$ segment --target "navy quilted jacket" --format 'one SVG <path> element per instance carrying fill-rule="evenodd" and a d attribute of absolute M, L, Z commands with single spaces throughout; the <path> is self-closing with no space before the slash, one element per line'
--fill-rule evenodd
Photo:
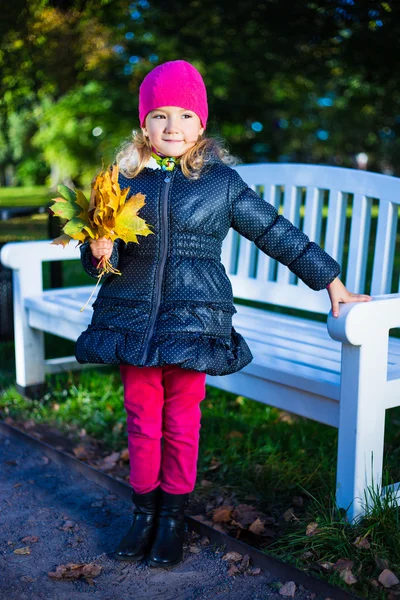
<path fill-rule="evenodd" d="M 340 267 L 338 263 L 249 187 L 234 169 L 217 160 L 208 166 L 198 180 L 187 180 L 178 165 L 171 173 L 146 166 L 137 177 L 129 179 L 120 174 L 119 182 L 122 189 L 130 187 L 129 197 L 141 191 L 146 198 L 139 215 L 151 226 L 154 233 L 127 244 L 117 238 L 110 260 L 123 274 L 107 276 L 94 303 L 92 322 L 76 341 L 75 354 L 79 363 L 131 364 L 141 366 L 161 366 L 167 364 L 179 364 L 182 368 L 200 371 L 212 375 L 226 375 L 240 370 L 252 360 L 253 356 L 245 340 L 232 326 L 232 316 L 235 312 L 231 283 L 220 260 L 222 242 L 231 227 L 256 244 L 260 250 L 284 264 L 313 290 L 322 290 L 340 274 Z M 85 242 L 81 247 L 81 261 L 86 272 L 95 278 L 98 273 L 92 262 L 89 244 Z"/>

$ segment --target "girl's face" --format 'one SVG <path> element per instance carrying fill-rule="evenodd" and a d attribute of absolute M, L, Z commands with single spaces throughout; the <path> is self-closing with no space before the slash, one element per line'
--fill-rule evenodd
<path fill-rule="evenodd" d="M 204 130 L 197 114 L 192 111 L 172 106 L 164 106 L 150 112 L 147 116 L 145 121 L 145 125 L 142 129 L 144 135 L 148 137 L 152 146 L 154 146 L 158 152 L 167 156 L 178 157 L 182 155 L 188 150 L 193 147 Z"/>

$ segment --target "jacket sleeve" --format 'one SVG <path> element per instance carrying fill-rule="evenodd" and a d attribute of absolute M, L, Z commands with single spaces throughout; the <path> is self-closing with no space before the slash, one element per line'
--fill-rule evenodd
<path fill-rule="evenodd" d="M 92 262 L 92 253 L 91 253 L 89 241 L 85 241 L 80 247 L 81 257 L 81 262 L 84 269 L 87 274 L 92 277 L 97 278 L 99 274 L 99 272 Z M 114 242 L 112 253 L 110 257 L 110 262 L 114 268 L 118 268 L 120 253 L 121 248 L 124 244 L 123 240 L 117 238 Z M 113 274 L 111 273 L 107 273 L 103 275 L 102 280 L 103 280 Z"/>
<path fill-rule="evenodd" d="M 277 210 L 268 202 L 264 200 L 253 190 L 249 187 L 234 169 L 232 170 L 229 186 L 229 193 L 231 205 L 231 227 L 237 231 L 246 238 L 254 242 L 261 251 L 285 265 L 309 287 L 317 291 L 323 289 L 339 275 L 341 269 L 339 264 L 315 242 L 311 242 L 308 236 L 295 226 L 286 218 L 278 214 Z"/>

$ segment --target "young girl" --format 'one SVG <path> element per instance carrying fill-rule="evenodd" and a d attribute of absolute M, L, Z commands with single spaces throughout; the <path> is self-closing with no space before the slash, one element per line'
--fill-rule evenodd
<path fill-rule="evenodd" d="M 76 341 L 76 358 L 81 363 L 106 363 L 119 365 L 124 388 L 124 405 L 126 410 L 134 520 L 115 552 L 116 559 L 134 561 L 149 555 L 149 565 L 167 567 L 179 563 L 183 556 L 184 509 L 195 486 L 201 413 L 200 404 L 205 397 L 205 374 L 226 375 L 241 370 L 253 357 L 245 340 L 232 326 L 232 316 L 236 311 L 230 281 L 220 260 L 221 245 L 231 227 L 255 243 L 260 250 L 284 264 L 313 290 L 328 289 L 334 316 L 338 315 L 339 303 L 369 301 L 371 296 L 349 293 L 338 277 L 341 268 L 336 261 L 251 189 L 231 167 L 232 159 L 216 140 L 204 137 L 208 114 L 206 89 L 200 73 L 188 62 L 177 60 L 158 65 L 144 78 L 139 90 L 139 113 L 141 130 L 117 155 L 121 188 L 130 188 L 129 197 L 139 192 L 146 196 L 139 216 L 152 226 L 153 234 L 139 239 L 139 243 L 125 243 L 119 239 L 114 242 L 104 238 L 81 244 L 82 264 L 87 273 L 96 278 L 98 261 L 104 254 L 123 275 L 109 274 L 100 288 L 91 323 Z"/>

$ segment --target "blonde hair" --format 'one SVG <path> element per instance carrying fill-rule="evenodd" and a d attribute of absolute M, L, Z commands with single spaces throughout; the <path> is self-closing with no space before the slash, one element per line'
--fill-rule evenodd
<path fill-rule="evenodd" d="M 209 164 L 219 160 L 228 165 L 234 165 L 238 163 L 239 159 L 230 154 L 225 142 L 219 136 L 207 137 L 200 136 L 198 140 L 193 147 L 188 150 L 180 158 L 180 165 L 184 176 L 190 179 L 198 179 L 204 167 Z M 126 177 L 131 178 L 136 177 L 145 167 L 151 156 L 152 150 L 151 144 L 149 138 L 143 134 L 142 130 L 133 130 L 131 139 L 124 141 L 116 151 L 115 159 L 119 167 L 119 171 Z"/>

